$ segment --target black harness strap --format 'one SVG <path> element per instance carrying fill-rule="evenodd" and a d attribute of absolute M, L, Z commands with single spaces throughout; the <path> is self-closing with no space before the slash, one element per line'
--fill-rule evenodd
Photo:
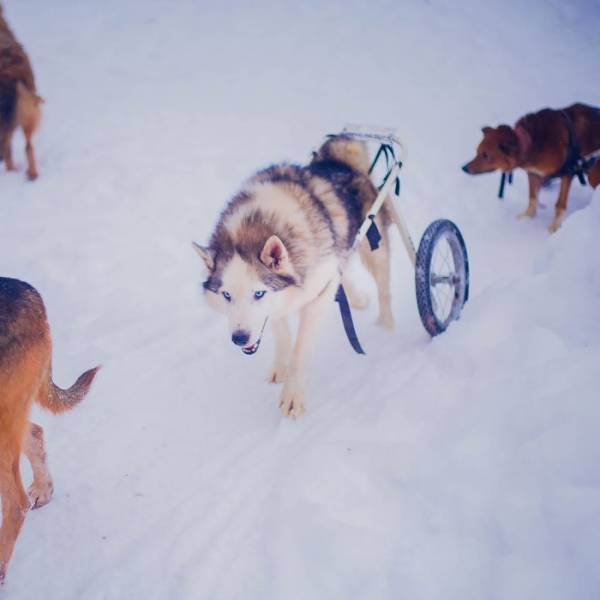
<path fill-rule="evenodd" d="M 502 171 L 501 176 L 500 185 L 498 193 L 498 198 L 503 199 L 504 195 L 505 187 L 507 180 L 510 186 L 513 182 L 513 172 L 511 171 L 507 173 Z"/>
<path fill-rule="evenodd" d="M 359 354 L 365 354 L 365 353 L 361 346 L 356 333 L 353 322 L 349 304 L 342 284 L 340 284 L 336 293 L 335 300 L 339 305 L 344 328 L 349 341 L 354 350 Z"/>
<path fill-rule="evenodd" d="M 381 234 L 375 222 L 375 215 L 369 217 L 371 220 L 371 224 L 366 232 L 366 236 L 372 251 L 377 249 L 382 238 Z"/>
<path fill-rule="evenodd" d="M 386 167 L 389 171 L 390 166 L 395 160 L 395 153 L 393 148 L 391 144 L 385 143 L 381 143 L 381 144 L 372 162 L 368 172 L 370 176 L 371 175 L 378 161 L 381 154 L 383 153 L 386 163 Z"/>
<path fill-rule="evenodd" d="M 558 171 L 547 177 L 548 180 L 559 177 L 570 176 L 577 176 L 582 186 L 586 184 L 585 174 L 595 162 L 595 158 L 587 161 L 581 156 L 581 150 L 577 138 L 574 124 L 567 112 L 563 110 L 561 113 L 565 120 L 568 131 L 569 138 L 567 158 L 562 166 Z"/>
<path fill-rule="evenodd" d="M 401 161 L 397 161 L 396 158 L 393 146 L 387 143 L 381 143 L 381 144 L 370 166 L 368 173 L 371 175 L 381 155 L 383 154 L 385 159 L 387 172 L 390 172 L 392 166 L 397 162 L 400 166 L 402 165 Z M 366 232 L 366 236 L 372 251 L 373 251 L 379 248 L 379 244 L 382 238 L 381 234 L 375 222 L 375 216 L 369 216 L 371 220 L 371 224 Z M 400 181 L 398 176 L 395 183 L 395 192 L 396 196 L 399 196 L 400 190 Z M 385 183 L 385 180 L 378 188 L 380 191 Z"/>

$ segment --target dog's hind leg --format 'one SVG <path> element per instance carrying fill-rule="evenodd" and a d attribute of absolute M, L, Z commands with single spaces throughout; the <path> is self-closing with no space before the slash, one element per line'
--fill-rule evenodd
<path fill-rule="evenodd" d="M 13 130 L 3 131 L 3 135 L 0 137 L 0 141 L 1 149 L 0 147 L 1 154 L 5 162 L 7 172 L 8 171 L 15 171 L 16 169 L 13 159 L 12 154 L 12 142 Z"/>
<path fill-rule="evenodd" d="M 8 564 L 12 555 L 15 543 L 24 521 L 29 505 L 29 500 L 22 484 L 19 466 L 20 448 L 16 442 L 0 444 L 0 493 L 2 500 L 2 525 L 0 529 L 0 585 L 4 580 Z"/>
<path fill-rule="evenodd" d="M 592 166 L 588 172 L 588 182 L 592 188 L 596 188 L 600 183 L 600 160 L 593 166 Z"/>
<path fill-rule="evenodd" d="M 47 466 L 45 449 L 43 428 L 35 423 L 30 423 L 30 430 L 24 446 L 24 451 L 31 464 L 33 475 L 33 481 L 29 489 L 29 496 L 31 503 L 31 507 L 34 509 L 42 507 L 50 501 L 53 491 L 53 483 Z"/>
<path fill-rule="evenodd" d="M 29 180 L 33 180 L 37 178 L 38 174 L 32 140 L 33 135 L 38 126 L 41 119 L 41 111 L 40 106 L 42 99 L 28 89 L 20 82 L 17 85 L 17 121 L 23 130 L 26 142 L 27 172 L 27 176 Z"/>
<path fill-rule="evenodd" d="M 27 171 L 27 175 L 28 179 L 32 181 L 36 179 L 38 176 L 37 166 L 35 158 L 33 146 L 31 142 L 34 130 L 30 128 L 26 128 L 24 131 L 26 142 L 26 153 L 28 165 Z"/>
<path fill-rule="evenodd" d="M 566 213 L 568 196 L 573 176 L 561 177 L 561 181 L 559 195 L 555 208 L 555 216 L 552 223 L 549 227 L 549 231 L 552 233 L 557 231 L 560 227 Z"/>
<path fill-rule="evenodd" d="M 269 374 L 268 383 L 281 383 L 285 381 L 289 364 L 292 345 L 292 339 L 287 318 L 283 318 L 273 320 L 272 326 L 275 339 L 275 354 L 273 367 Z"/>
<path fill-rule="evenodd" d="M 333 304 L 334 297 L 339 281 L 332 280 L 322 293 L 302 308 L 300 314 L 300 321 L 298 333 L 293 351 L 287 378 L 281 395 L 279 405 L 284 416 L 299 417 L 305 413 L 304 400 L 305 377 L 309 359 L 310 359 L 323 317 Z"/>
<path fill-rule="evenodd" d="M 389 330 L 393 330 L 395 326 L 395 322 L 391 307 L 391 293 L 390 289 L 391 279 L 390 268 L 389 235 L 386 227 L 378 224 L 382 238 L 379 246 L 376 250 L 372 251 L 366 241 L 362 242 L 359 248 L 360 256 L 362 261 L 373 277 L 377 285 L 379 306 L 379 315 L 377 321 L 378 324 Z"/>

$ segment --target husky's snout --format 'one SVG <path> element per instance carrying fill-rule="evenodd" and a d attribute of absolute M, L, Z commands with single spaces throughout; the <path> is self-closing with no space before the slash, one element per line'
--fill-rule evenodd
<path fill-rule="evenodd" d="M 250 338 L 249 332 L 242 330 L 237 330 L 233 332 L 231 339 L 233 343 L 239 346 L 246 346 Z"/>
<path fill-rule="evenodd" d="M 257 351 L 260 344 L 261 338 L 259 337 L 255 343 L 249 345 L 250 338 L 251 336 L 249 332 L 244 330 L 237 330 L 233 332 L 231 339 L 233 343 L 241 347 L 243 353 L 249 355 L 253 354 Z"/>

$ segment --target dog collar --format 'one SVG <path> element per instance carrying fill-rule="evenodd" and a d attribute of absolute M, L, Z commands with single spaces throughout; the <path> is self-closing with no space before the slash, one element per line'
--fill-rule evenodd
<path fill-rule="evenodd" d="M 532 144 L 532 140 L 530 135 L 525 128 L 520 125 L 517 125 L 514 130 L 519 142 L 519 152 L 522 163 L 528 155 Z"/>

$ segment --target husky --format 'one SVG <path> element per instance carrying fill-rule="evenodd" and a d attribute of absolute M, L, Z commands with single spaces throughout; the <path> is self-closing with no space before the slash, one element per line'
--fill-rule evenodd
<path fill-rule="evenodd" d="M 205 265 L 204 296 L 211 307 L 227 317 L 232 341 L 246 355 L 257 353 L 267 322 L 272 325 L 275 341 L 275 358 L 267 381 L 284 384 L 279 404 L 284 416 L 298 417 L 304 414 L 305 375 L 322 319 L 332 304 L 339 284 L 343 282 L 351 307 L 360 308 L 366 307 L 366 300 L 343 275 L 356 234 L 378 193 L 368 175 L 369 159 L 365 143 L 343 135 L 329 138 L 315 153 L 307 166 L 284 164 L 272 166 L 255 174 L 230 201 L 222 212 L 207 246 L 192 243 Z M 382 237 L 378 250 L 373 251 L 363 242 L 359 248 L 360 257 L 377 284 L 379 307 L 378 323 L 391 330 L 394 326 L 390 293 L 390 264 L 388 230 L 391 219 L 385 204 L 375 220 Z M 299 312 L 299 329 L 293 345 L 287 317 Z"/>
<path fill-rule="evenodd" d="M 21 281 L 0 277 L 0 495 L 2 502 L 2 525 L 0 529 L 0 586 L 4 582 L 7 568 L 17 538 L 29 508 L 39 508 L 49 502 L 53 491 L 52 480 L 47 466 L 42 427 L 28 420 L 33 401 L 55 414 L 62 413 L 76 406 L 86 395 L 99 368 L 90 369 L 81 375 L 72 387 L 66 390 L 60 388 L 53 383 L 51 371 L 51 339 L 43 301 L 36 289 Z M 33 482 L 27 495 L 23 487 L 20 471 L 21 452 L 25 454 L 31 464 L 33 475 Z"/>
<path fill-rule="evenodd" d="M 26 173 L 29 180 L 33 180 L 39 177 L 32 142 L 33 135 L 39 125 L 41 118 L 41 106 L 43 99 L 37 95 L 34 76 L 28 56 L 21 44 L 17 40 L 4 17 L 2 7 L 0 3 L 0 161 L 4 160 L 8 171 L 16 170 L 12 155 L 12 139 L 15 129 L 19 126 L 23 131 L 26 143 L 26 154 L 28 166 Z"/>

